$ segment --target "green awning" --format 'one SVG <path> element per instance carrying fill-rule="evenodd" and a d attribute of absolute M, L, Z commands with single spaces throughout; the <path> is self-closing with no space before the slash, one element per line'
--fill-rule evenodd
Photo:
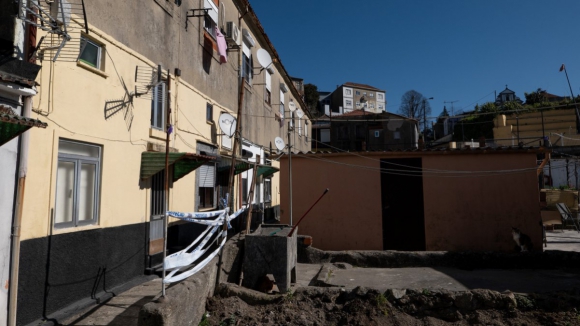
<path fill-rule="evenodd" d="M 169 153 L 168 161 L 169 165 L 173 165 L 173 181 L 176 181 L 206 163 L 215 160 L 214 157 L 190 153 Z M 146 179 L 165 169 L 165 158 L 166 154 L 163 152 L 143 152 L 142 155 L 140 175 L 140 179 Z"/>
<path fill-rule="evenodd" d="M 234 175 L 237 175 L 252 168 L 254 164 L 245 160 L 237 159 L 236 158 L 236 162 Z M 231 159 L 222 157 L 222 163 L 218 168 L 218 173 L 229 173 L 231 165 Z"/>
<path fill-rule="evenodd" d="M 279 169 L 275 167 L 266 165 L 259 165 L 258 168 L 257 175 L 258 177 L 262 175 L 267 176 L 271 175 L 279 171 Z"/>
<path fill-rule="evenodd" d="M 23 133 L 32 127 L 37 127 L 46 128 L 47 124 L 41 121 L 34 119 L 24 117 L 14 114 L 10 111 L 6 110 L 2 110 L 0 113 L 0 146 L 4 144 Z M 6 107 L 0 107 L 1 110 Z"/>

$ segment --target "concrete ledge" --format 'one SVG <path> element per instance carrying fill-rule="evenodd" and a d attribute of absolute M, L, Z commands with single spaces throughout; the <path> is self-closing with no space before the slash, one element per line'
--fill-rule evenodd
<path fill-rule="evenodd" d="M 477 269 L 488 268 L 511 269 L 545 269 L 580 268 L 580 252 L 556 251 L 515 253 L 497 252 L 414 252 L 392 251 L 324 251 L 312 247 L 298 246 L 298 263 L 318 264 L 344 262 L 359 267 L 391 268 L 412 267 L 450 267 L 462 269 Z"/>
<path fill-rule="evenodd" d="M 170 285 L 166 290 L 166 297 L 158 296 L 151 302 L 144 305 L 139 314 L 138 326 L 150 326 L 169 325 L 173 326 L 190 325 L 196 325 L 200 322 L 205 311 L 206 299 L 213 295 L 215 287 L 218 268 L 219 254 L 198 273 L 181 282 Z M 243 238 L 239 236 L 235 236 L 228 241 L 225 246 L 223 252 L 222 266 L 220 272 L 220 282 L 230 281 L 237 278 L 237 274 L 239 270 L 239 262 L 238 258 L 240 249 L 240 245 L 243 245 Z"/>

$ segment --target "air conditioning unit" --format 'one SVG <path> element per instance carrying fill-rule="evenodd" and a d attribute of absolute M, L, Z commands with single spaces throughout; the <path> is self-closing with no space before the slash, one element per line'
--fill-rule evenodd
<path fill-rule="evenodd" d="M 230 21 L 226 23 L 226 33 L 225 37 L 227 42 L 230 44 L 234 44 L 239 45 L 239 42 L 238 42 L 240 34 L 239 29 L 234 22 Z"/>

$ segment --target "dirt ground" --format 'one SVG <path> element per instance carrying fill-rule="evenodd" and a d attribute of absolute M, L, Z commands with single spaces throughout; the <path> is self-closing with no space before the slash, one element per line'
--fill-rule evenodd
<path fill-rule="evenodd" d="M 564 292 L 523 295 L 482 290 L 454 292 L 443 290 L 438 291 L 392 290 L 382 293 L 376 290 L 358 287 L 352 290 L 308 287 L 296 289 L 283 295 L 272 296 L 269 302 L 255 300 L 245 295 L 221 294 L 208 299 L 206 307 L 207 312 L 200 324 L 204 326 L 213 325 L 227 326 L 232 325 L 562 325 L 580 325 L 580 289 Z"/>

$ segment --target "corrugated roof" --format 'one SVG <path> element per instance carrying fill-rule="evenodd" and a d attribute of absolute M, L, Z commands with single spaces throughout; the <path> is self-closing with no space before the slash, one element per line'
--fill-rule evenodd
<path fill-rule="evenodd" d="M 36 81 L 17 76 L 15 75 L 0 71 L 0 79 L 1 81 L 17 83 L 22 85 L 32 87 L 32 86 L 36 86 L 39 84 Z"/>
<path fill-rule="evenodd" d="M 182 153 L 169 153 L 168 161 L 169 165 L 174 165 L 173 172 L 174 172 L 173 181 L 177 181 L 181 178 L 205 163 L 216 159 L 214 157 L 191 153 Z M 142 179 L 146 179 L 165 169 L 165 152 L 143 152 L 141 161 L 140 178 Z"/>

